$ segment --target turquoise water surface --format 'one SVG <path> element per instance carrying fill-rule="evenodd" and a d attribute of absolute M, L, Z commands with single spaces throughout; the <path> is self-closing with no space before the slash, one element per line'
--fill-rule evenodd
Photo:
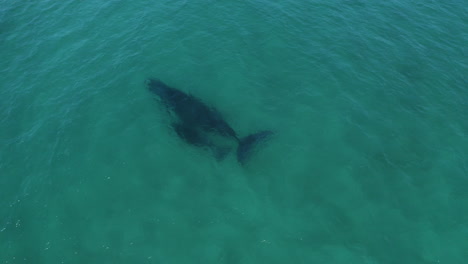
<path fill-rule="evenodd" d="M 104 1 L 0 0 L 0 219 L 0 263 L 290 263 L 363 264 L 468 263 L 468 19 L 468 5 L 460 0 L 434 1 L 306 0 L 265 1 Z M 148 92 L 144 83 L 150 77 L 158 78 L 216 108 L 241 137 L 268 128 L 276 135 L 260 146 L 245 166 L 240 165 L 233 154 L 218 162 L 209 151 L 186 144 L 170 128 L 170 116 Z"/>

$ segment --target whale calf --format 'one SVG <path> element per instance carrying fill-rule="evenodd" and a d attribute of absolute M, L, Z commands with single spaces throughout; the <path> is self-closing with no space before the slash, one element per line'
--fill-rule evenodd
<path fill-rule="evenodd" d="M 205 104 L 199 99 L 191 95 L 169 86 L 157 79 L 150 79 L 146 80 L 147 87 L 153 94 L 157 96 L 165 107 L 175 118 L 172 124 L 172 127 L 178 136 L 187 143 L 194 146 L 210 148 L 218 160 L 222 159 L 229 153 L 229 142 L 234 142 L 237 146 L 237 159 L 239 163 L 245 164 L 248 160 L 257 144 L 265 140 L 271 136 L 273 132 L 269 130 L 262 131 L 240 138 L 233 128 L 226 122 L 222 116 L 216 109 Z"/>

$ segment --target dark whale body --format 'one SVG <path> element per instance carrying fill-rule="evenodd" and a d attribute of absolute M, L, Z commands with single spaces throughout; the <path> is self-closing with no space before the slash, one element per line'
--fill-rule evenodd
<path fill-rule="evenodd" d="M 215 109 L 206 105 L 199 99 L 174 88 L 170 87 L 161 81 L 156 79 L 147 80 L 148 89 L 153 93 L 158 96 L 168 111 L 174 114 L 177 120 L 173 122 L 172 127 L 179 137 L 189 144 L 199 147 L 207 147 L 213 151 L 217 159 L 222 159 L 228 153 L 229 149 L 225 144 L 222 144 L 215 138 L 220 137 L 234 141 L 238 144 L 237 151 L 237 159 L 242 165 L 247 161 L 257 143 L 264 140 L 274 133 L 270 131 L 262 131 L 240 139 L 234 129 L 225 121 L 220 113 Z"/>

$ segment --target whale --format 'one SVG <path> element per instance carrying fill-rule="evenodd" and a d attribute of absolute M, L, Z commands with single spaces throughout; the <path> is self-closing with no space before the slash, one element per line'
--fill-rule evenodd
<path fill-rule="evenodd" d="M 157 98 L 167 111 L 172 118 L 171 127 L 177 136 L 185 142 L 190 145 L 211 150 L 217 160 L 221 160 L 225 158 L 230 151 L 233 145 L 237 148 L 236 152 L 237 160 L 240 164 L 244 165 L 250 158 L 259 143 L 263 142 L 269 138 L 274 134 L 272 130 L 263 130 L 243 137 L 239 137 L 236 131 L 231 127 L 218 110 L 213 107 L 206 104 L 198 98 L 175 88 L 169 86 L 160 80 L 153 78 L 149 78 L 145 82 L 149 91 Z"/>

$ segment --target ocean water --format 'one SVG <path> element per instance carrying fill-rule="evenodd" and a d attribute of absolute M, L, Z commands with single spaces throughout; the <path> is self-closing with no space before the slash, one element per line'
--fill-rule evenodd
<path fill-rule="evenodd" d="M 307 0 L 263 1 L 102 1 L 0 0 L 0 215 L 0 263 L 347 263 L 371 264 L 468 263 L 468 14 L 468 5 L 460 0 L 434 1 Z M 259 147 L 246 165 L 241 167 L 233 154 L 218 162 L 209 151 L 184 144 L 170 128 L 170 117 L 150 95 L 143 82 L 149 77 L 158 78 L 216 108 L 241 136 L 269 128 L 276 135 Z"/>

